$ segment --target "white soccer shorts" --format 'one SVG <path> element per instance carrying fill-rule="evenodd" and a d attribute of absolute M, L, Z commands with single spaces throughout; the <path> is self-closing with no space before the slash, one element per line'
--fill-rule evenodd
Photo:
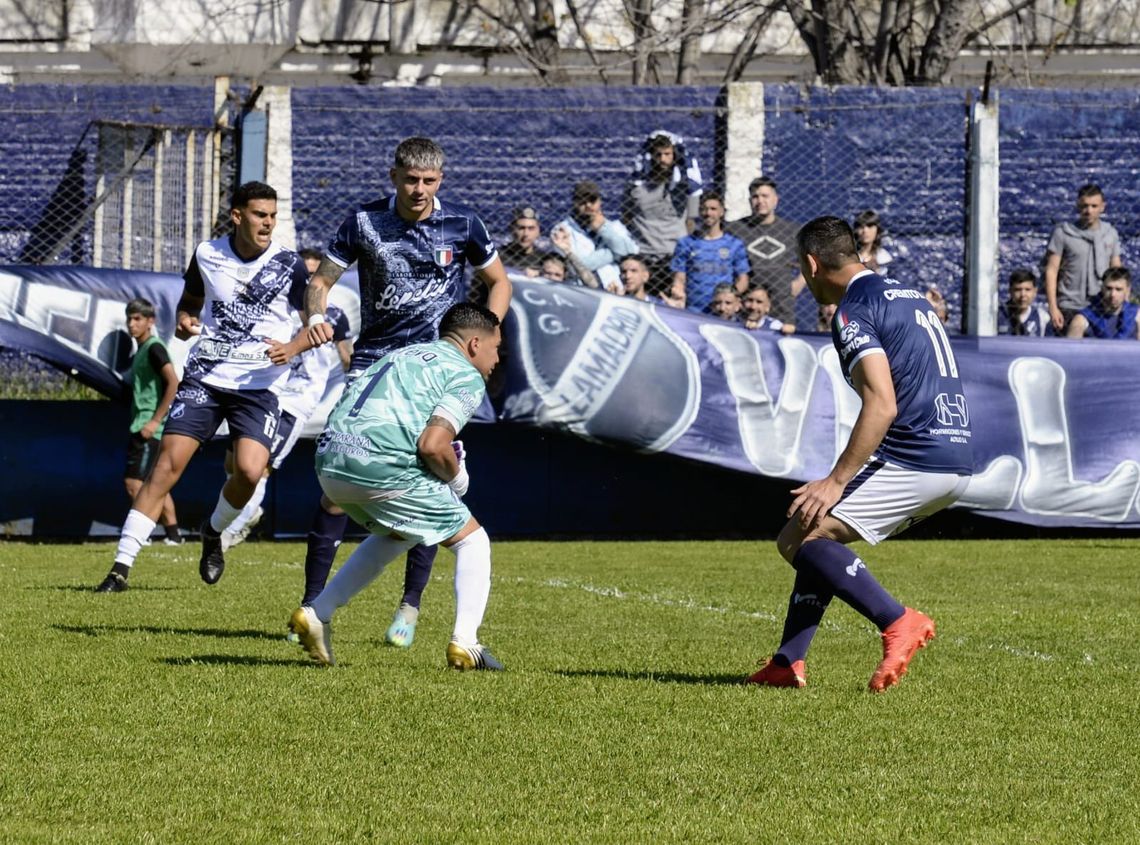
<path fill-rule="evenodd" d="M 905 468 L 873 457 L 847 486 L 839 503 L 832 508 L 831 515 L 848 525 L 870 544 L 874 545 L 904 530 L 955 502 L 965 491 L 971 476 L 942 473 L 923 472 Z"/>

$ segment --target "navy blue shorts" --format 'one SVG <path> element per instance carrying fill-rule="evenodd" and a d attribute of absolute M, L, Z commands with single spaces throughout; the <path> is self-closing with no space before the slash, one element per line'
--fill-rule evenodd
<path fill-rule="evenodd" d="M 285 458 L 292 449 L 301 431 L 301 427 L 297 426 L 297 420 L 290 412 L 282 411 L 280 415 L 280 422 L 271 447 L 270 467 L 277 470 Z"/>
<path fill-rule="evenodd" d="M 231 438 L 247 437 L 261 443 L 268 449 L 272 449 L 280 418 L 277 396 L 269 389 L 249 390 L 232 390 L 204 385 L 192 378 L 183 380 L 170 409 L 163 435 L 178 434 L 194 438 L 200 442 L 206 442 L 212 437 L 223 420 L 228 422 Z"/>
<path fill-rule="evenodd" d="M 153 468 L 160 450 L 161 440 L 158 436 L 146 440 L 139 431 L 130 434 L 127 450 L 127 456 L 125 478 L 145 481 Z"/>

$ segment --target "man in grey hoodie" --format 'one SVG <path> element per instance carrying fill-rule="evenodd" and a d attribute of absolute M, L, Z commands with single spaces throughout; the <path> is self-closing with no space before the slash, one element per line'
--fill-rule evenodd
<path fill-rule="evenodd" d="M 1044 275 L 1046 296 L 1052 324 L 1057 334 L 1062 334 L 1074 316 L 1087 306 L 1100 289 L 1100 281 L 1107 268 L 1122 266 L 1119 235 L 1112 225 L 1100 219 L 1106 207 L 1102 189 L 1097 184 L 1086 184 L 1078 190 L 1077 203 L 1078 221 L 1062 223 L 1055 227 L 1047 245 Z"/>

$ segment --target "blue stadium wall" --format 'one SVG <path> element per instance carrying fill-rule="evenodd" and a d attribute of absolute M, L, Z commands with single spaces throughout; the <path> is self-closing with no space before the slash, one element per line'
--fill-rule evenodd
<path fill-rule="evenodd" d="M 465 499 L 480 521 L 497 537 L 547 537 L 646 538 L 775 536 L 791 484 L 662 455 L 649 455 L 588 443 L 572 436 L 518 426 L 472 424 L 463 431 L 473 486 Z M 0 457 L 0 533 L 42 539 L 116 536 L 129 507 L 123 484 L 128 413 L 124 406 L 108 401 L 65 402 L 0 400 L 0 441 L 9 444 Z M 260 536 L 297 537 L 307 532 L 320 492 L 313 469 L 313 441 L 301 441 L 269 483 Z M 222 467 L 225 443 L 209 442 L 193 460 L 173 493 L 181 526 L 193 531 L 212 510 L 224 479 Z"/>

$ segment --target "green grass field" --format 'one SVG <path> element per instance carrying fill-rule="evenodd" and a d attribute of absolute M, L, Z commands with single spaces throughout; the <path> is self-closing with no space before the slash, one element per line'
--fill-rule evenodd
<path fill-rule="evenodd" d="M 1140 842 L 1140 688 L 1136 644 L 1140 636 L 1140 541 L 1054 540 L 1049 541 L 891 542 L 866 552 L 872 571 L 903 600 L 934 615 L 940 635 L 916 660 L 901 686 L 877 697 L 864 689 L 881 651 L 877 637 L 863 619 L 837 602 L 829 613 L 808 662 L 809 687 L 801 691 L 746 688 L 738 683 L 776 645 L 791 574 L 770 543 L 498 543 L 490 608 L 481 636 L 509 668 L 502 674 L 458 674 L 443 668 L 451 621 L 453 557 L 441 551 L 413 649 L 401 652 L 381 644 L 401 587 L 401 562 L 335 619 L 336 669 L 311 667 L 281 636 L 301 588 L 301 544 L 249 543 L 231 552 L 226 577 L 214 588 L 198 582 L 196 545 L 144 549 L 127 594 L 89 593 L 109 566 L 113 545 L 0 545 L 4 600 L 0 635 L 0 841 L 9 842 L 901 842 Z"/>

